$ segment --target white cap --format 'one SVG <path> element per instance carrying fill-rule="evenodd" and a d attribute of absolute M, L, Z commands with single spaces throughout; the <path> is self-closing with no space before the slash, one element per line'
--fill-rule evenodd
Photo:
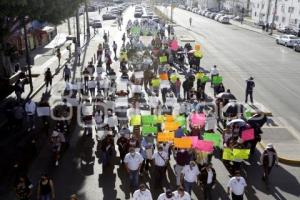
<path fill-rule="evenodd" d="M 57 131 L 53 131 L 52 136 L 53 137 L 57 137 L 59 134 L 59 132 Z"/>
<path fill-rule="evenodd" d="M 273 149 L 274 148 L 272 143 L 268 143 L 270 144 L 267 144 L 266 149 Z"/>

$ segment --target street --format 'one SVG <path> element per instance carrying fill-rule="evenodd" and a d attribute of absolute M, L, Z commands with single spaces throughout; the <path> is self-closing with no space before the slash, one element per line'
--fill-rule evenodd
<path fill-rule="evenodd" d="M 256 85 L 254 93 L 254 101 L 262 104 L 272 111 L 274 116 L 272 120 L 278 123 L 280 127 L 292 133 L 295 138 L 300 138 L 300 109 L 297 104 L 300 100 L 299 75 L 300 54 L 281 46 L 276 45 L 274 39 L 253 32 L 229 25 L 224 25 L 180 9 L 174 9 L 174 21 L 179 25 L 174 28 L 176 37 L 189 36 L 200 42 L 204 55 L 200 65 L 209 71 L 213 65 L 217 65 L 220 73 L 224 78 L 224 83 L 236 96 L 239 100 L 244 101 L 245 80 L 251 76 L 255 78 Z M 88 147 L 82 144 L 83 132 L 82 127 L 76 126 L 69 142 L 69 146 L 62 156 L 59 167 L 53 167 L 52 162 L 52 154 L 50 144 L 39 146 L 39 154 L 31 166 L 29 172 L 29 178 L 34 184 L 34 195 L 36 191 L 36 186 L 42 173 L 47 172 L 54 181 L 57 200 L 67 199 L 72 194 L 76 193 L 80 200 L 113 200 L 118 199 L 123 200 L 131 198 L 128 176 L 124 167 L 120 165 L 119 154 L 116 146 L 117 157 L 107 169 L 103 170 L 102 165 L 98 163 L 98 159 L 95 154 L 97 143 L 94 130 L 93 137 L 89 143 L 89 148 L 93 148 L 94 163 L 86 168 L 82 166 L 80 157 L 83 149 Z M 259 163 L 260 153 L 257 149 L 255 155 L 245 167 L 247 171 L 247 185 L 245 199 L 250 200 L 296 200 L 300 198 L 299 182 L 300 178 L 300 172 L 299 167 L 281 164 L 273 169 L 269 185 L 265 184 L 261 179 L 262 172 Z M 111 47 L 114 40 L 118 43 L 118 52 L 122 42 L 122 35 L 128 20 L 133 19 L 134 7 L 130 7 L 123 12 L 124 22 L 120 32 L 112 20 L 102 22 L 102 29 L 88 41 L 86 46 L 82 49 L 81 66 L 73 66 L 72 71 L 73 81 L 82 77 L 81 73 L 94 56 L 97 50 L 99 43 L 103 42 L 103 33 L 109 31 L 110 35 L 109 43 Z M 213 191 L 213 199 L 225 200 L 229 199 L 226 193 L 229 174 L 220 158 L 213 158 L 212 162 L 217 174 L 217 183 Z M 61 71 L 59 75 L 54 78 L 49 102 L 52 106 L 57 100 L 61 100 L 62 93 L 65 87 Z M 153 172 L 148 176 L 141 177 L 141 181 L 147 184 L 151 191 L 155 200 L 162 190 L 153 188 Z M 168 169 L 168 186 L 175 189 L 174 160 L 173 158 Z M 202 191 L 197 187 L 192 194 L 192 199 L 203 199 Z M 14 200 L 14 191 L 10 191 L 0 199 Z M 111 64 L 118 76 L 120 76 L 119 67 L 119 61 Z M 89 12 L 89 18 L 100 19 L 98 12 Z M 39 101 L 44 92 L 43 88 L 33 99 Z M 59 27 L 59 32 L 67 34 L 66 26 Z M 187 26 L 190 15 L 194 19 L 191 27 Z M 208 93 L 212 94 L 212 89 L 208 88 Z M 36 200 L 36 194 L 32 199 Z"/>

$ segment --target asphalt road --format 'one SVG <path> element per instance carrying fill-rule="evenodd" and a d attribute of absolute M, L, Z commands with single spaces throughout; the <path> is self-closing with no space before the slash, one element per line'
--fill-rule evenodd
<path fill-rule="evenodd" d="M 200 43 L 204 52 L 204 58 L 201 64 L 209 70 L 215 63 L 218 67 L 220 72 L 224 78 L 225 85 L 237 96 L 239 100 L 244 101 L 245 80 L 252 76 L 255 78 L 256 87 L 254 93 L 254 99 L 255 103 L 261 103 L 273 113 L 274 119 L 280 126 L 287 127 L 298 138 L 300 138 L 300 124 L 298 123 L 300 119 L 300 109 L 299 105 L 300 97 L 300 81 L 299 77 L 300 73 L 300 54 L 289 48 L 275 44 L 275 40 L 271 37 L 247 30 L 231 25 L 225 25 L 215 21 L 181 9 L 174 9 L 174 19 L 182 35 L 188 35 Z M 170 9 L 162 8 L 162 11 L 170 16 Z M 189 18 L 192 17 L 192 27 L 189 26 Z"/>
<path fill-rule="evenodd" d="M 69 147 L 62 157 L 60 166 L 56 168 L 51 165 L 51 150 L 50 146 L 45 145 L 42 149 L 38 157 L 31 167 L 29 176 L 33 183 L 37 183 L 41 173 L 48 172 L 53 179 L 55 184 L 57 199 L 62 200 L 68 198 L 70 194 L 77 193 L 81 200 L 98 200 L 107 199 L 111 200 L 120 199 L 124 200 L 129 195 L 128 180 L 126 172 L 119 164 L 118 159 L 114 161 L 112 166 L 103 171 L 96 157 L 94 164 L 86 168 L 80 164 L 80 154 L 87 146 L 82 146 L 82 129 L 78 127 L 72 134 Z M 246 166 L 248 172 L 247 177 L 248 186 L 245 199 L 252 200 L 295 200 L 300 198 L 299 187 L 300 174 L 299 168 L 283 165 L 278 168 L 274 169 L 271 179 L 271 183 L 268 187 L 260 180 L 261 172 L 256 159 L 252 161 L 252 166 Z M 233 54 L 230 58 L 230 52 L 226 53 L 222 52 L 222 45 L 214 45 L 213 42 L 207 41 L 203 44 L 205 55 L 203 65 L 210 66 L 215 63 L 219 66 L 225 78 L 226 86 L 231 80 L 232 89 L 237 95 L 242 94 L 243 88 L 237 86 L 232 79 L 243 80 L 250 74 L 245 73 L 243 69 L 238 70 L 240 65 L 242 65 L 242 60 L 239 56 L 241 53 L 236 57 L 237 62 L 233 58 Z M 214 199 L 228 199 L 225 193 L 227 181 L 229 180 L 228 173 L 219 159 L 213 159 L 213 163 L 217 173 L 218 184 L 214 190 Z M 102 30 L 100 33 L 93 38 L 84 51 L 83 62 L 85 66 L 95 52 L 97 47 L 98 43 L 102 41 Z M 120 45 L 122 32 L 118 31 L 116 27 L 112 27 L 112 21 L 108 21 L 103 23 L 104 30 L 110 30 L 111 37 L 110 44 L 115 39 Z M 65 84 L 57 79 L 53 86 L 52 97 L 59 97 Z M 226 26 L 215 24 L 216 31 L 224 29 L 224 33 L 220 34 L 230 37 L 230 34 L 225 32 L 230 30 L 242 38 L 243 30 L 232 30 Z M 149 177 L 145 177 L 141 180 L 149 185 L 155 197 L 161 192 L 153 189 Z M 174 183 L 174 177 L 173 170 L 169 170 L 168 177 L 168 184 L 172 186 Z M 89 143 L 89 147 L 92 147 L 94 157 L 97 144 L 95 142 L 95 134 Z M 195 189 L 193 195 L 193 199 L 203 199 L 200 189 Z M 124 20 L 132 18 L 133 12 L 132 8 L 124 12 Z M 74 67 L 74 73 L 76 77 L 80 77 L 80 67 Z M 4 199 L 13 199 L 13 191 Z M 258 91 L 261 87 L 259 77 L 253 74 L 258 80 Z M 186 31 L 179 31 L 178 34 L 193 34 Z M 211 33 L 215 35 L 217 41 L 226 41 L 217 37 L 217 34 Z M 230 78 L 230 65 L 234 77 Z M 198 36 L 200 40 L 204 40 L 203 36 Z M 254 33 L 253 37 L 261 37 Z M 117 69 L 118 65 L 117 63 L 113 65 Z M 273 41 L 269 40 L 269 45 L 271 45 Z M 183 17 L 189 15 L 182 13 Z M 96 13 L 90 15 L 96 17 Z M 212 22 L 206 22 L 207 26 Z M 183 19 L 183 23 L 188 22 Z M 249 62 L 247 58 L 245 63 Z M 264 41 L 262 37 L 260 41 Z M 268 42 L 269 39 L 265 38 Z"/>

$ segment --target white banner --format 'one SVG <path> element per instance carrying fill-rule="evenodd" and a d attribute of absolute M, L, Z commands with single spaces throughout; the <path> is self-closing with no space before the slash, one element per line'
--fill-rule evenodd
<path fill-rule="evenodd" d="M 82 112 L 83 116 L 88 116 L 93 115 L 93 106 L 83 106 L 82 108 Z"/>

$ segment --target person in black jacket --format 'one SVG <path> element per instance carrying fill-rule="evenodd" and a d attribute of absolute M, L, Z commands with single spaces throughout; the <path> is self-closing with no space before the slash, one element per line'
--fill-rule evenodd
<path fill-rule="evenodd" d="M 212 189 L 216 182 L 216 173 L 214 168 L 213 168 L 211 163 L 207 163 L 204 168 L 202 168 L 200 175 L 200 183 L 203 189 L 204 195 L 204 200 L 212 200 Z"/>
<path fill-rule="evenodd" d="M 250 100 L 253 105 L 253 89 L 255 86 L 254 79 L 255 78 L 251 77 L 247 80 L 246 81 L 246 95 L 245 102 L 246 104 L 248 100 L 248 96 L 250 96 Z"/>

